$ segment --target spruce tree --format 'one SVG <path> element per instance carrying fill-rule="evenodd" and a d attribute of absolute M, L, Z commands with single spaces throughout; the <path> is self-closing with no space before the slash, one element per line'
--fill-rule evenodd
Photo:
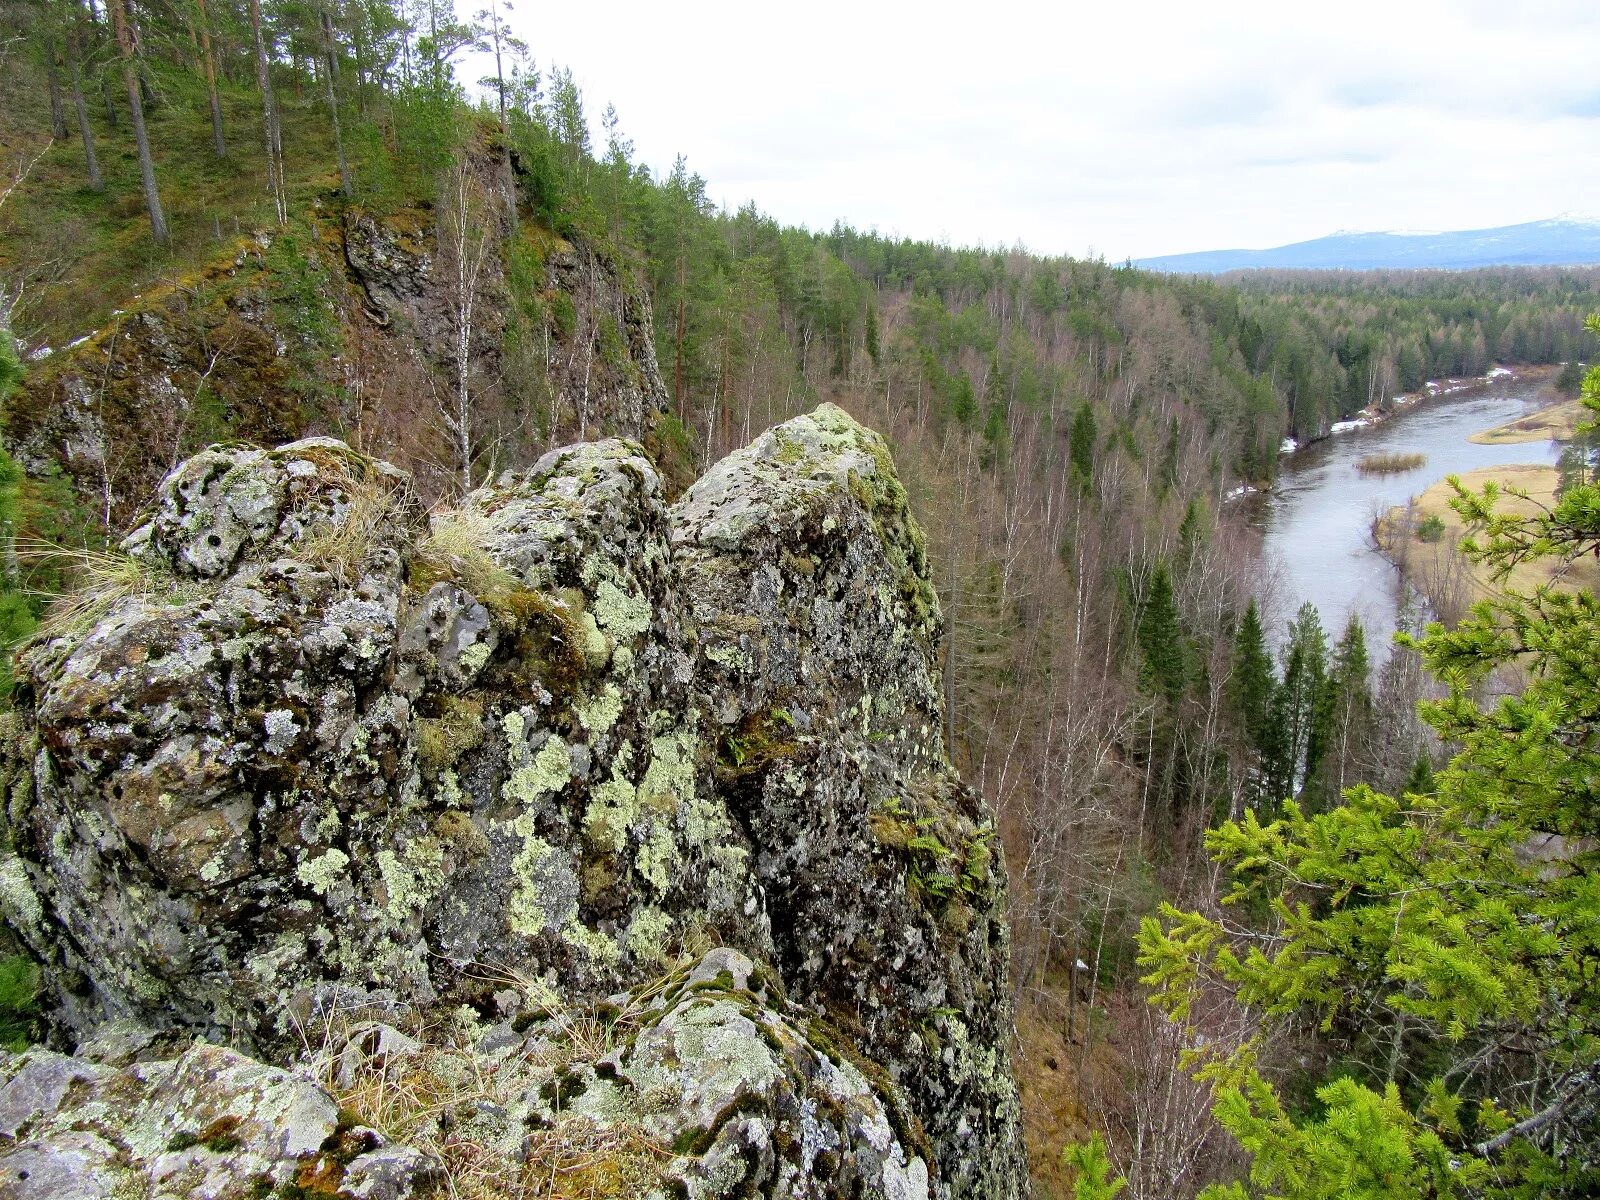
<path fill-rule="evenodd" d="M 1283 650 L 1282 682 L 1275 695 L 1272 712 L 1273 743 L 1268 782 L 1274 799 L 1285 799 L 1297 794 L 1321 752 L 1328 718 L 1326 709 L 1327 643 L 1316 606 L 1304 602 L 1289 627 L 1289 638 Z"/>
<path fill-rule="evenodd" d="M 1370 680 L 1370 664 L 1363 625 L 1353 613 L 1334 651 L 1332 665 L 1324 695 L 1324 720 L 1319 722 L 1317 756 L 1311 767 L 1314 801 L 1320 807 L 1325 808 L 1334 803 L 1345 788 L 1359 781 L 1355 776 L 1356 763 L 1372 734 L 1373 708 Z"/>
<path fill-rule="evenodd" d="M 1183 633 L 1169 574 L 1165 564 L 1160 564 L 1154 569 L 1148 591 L 1137 621 L 1137 635 L 1143 658 L 1143 676 L 1154 692 L 1165 697 L 1170 705 L 1176 705 L 1182 696 L 1185 683 L 1185 650 Z"/>
<path fill-rule="evenodd" d="M 1092 484 L 1097 433 L 1094 412 L 1088 401 L 1084 400 L 1076 410 L 1070 430 L 1070 460 L 1072 472 L 1080 487 L 1087 489 Z"/>
<path fill-rule="evenodd" d="M 1273 745 L 1270 723 L 1275 684 L 1271 659 L 1260 620 L 1258 607 L 1253 597 L 1248 604 L 1234 639 L 1233 674 L 1230 683 L 1232 699 L 1246 743 L 1255 761 L 1257 793 L 1262 789 Z"/>

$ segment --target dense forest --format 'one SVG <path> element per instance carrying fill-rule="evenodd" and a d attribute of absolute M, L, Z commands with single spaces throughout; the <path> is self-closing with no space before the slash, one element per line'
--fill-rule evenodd
<path fill-rule="evenodd" d="M 11 6 L 0 50 L 0 328 L 7 344 L 0 514 L 8 536 L 0 635 L 24 638 L 48 603 L 124 532 L 144 496 L 102 446 L 102 482 L 14 447 L 69 371 L 117 364 L 114 329 L 180 306 L 199 354 L 172 352 L 184 418 L 155 428 L 177 454 L 248 433 L 266 407 L 297 432 L 330 432 L 408 467 L 431 498 L 453 495 L 556 444 L 610 430 L 586 402 L 591 371 L 631 372 L 625 325 L 549 284 L 551 263 L 576 246 L 648 301 L 661 388 L 641 436 L 676 483 L 778 421 L 831 399 L 886 433 L 928 536 L 947 627 L 945 675 L 952 739 L 965 773 L 998 810 L 1013 894 L 1013 951 L 1025 1108 L 1040 1194 L 1110 1195 L 1116 1173 L 1134 1197 L 1378 1195 L 1584 1195 L 1600 1154 L 1592 1100 L 1597 1042 L 1593 871 L 1518 875 L 1515 832 L 1593 838 L 1593 664 L 1530 672 L 1547 692 L 1496 717 L 1474 707 L 1486 667 L 1559 650 L 1534 637 L 1542 620 L 1576 644 L 1594 624 L 1593 603 L 1508 605 L 1416 650 L 1370 647 L 1358 622 L 1332 632 L 1305 606 L 1275 660 L 1260 617 L 1256 535 L 1226 509 L 1236 483 L 1271 481 L 1283 437 L 1316 438 L 1342 416 L 1495 363 L 1555 363 L 1587 357 L 1599 269 L 1171 278 L 1104 263 L 782 226 L 753 205 L 723 212 L 684 159 L 663 173 L 638 162 L 615 111 L 592 125 L 578 81 L 512 35 L 500 0 L 465 20 L 446 0 L 45 0 Z M 398 356 L 381 348 L 344 276 L 335 234 L 364 221 L 423 245 L 451 282 L 439 346 Z M 1486 793 L 1473 764 L 1509 726 L 1545 800 Z M 1486 554 L 1591 549 L 1593 512 L 1529 541 L 1492 523 Z M 1512 996 L 1477 942 L 1490 918 L 1521 977 Z M 259 309 L 279 339 L 265 366 L 250 323 Z M 1544 992 L 1531 983 L 1545 961 L 1562 965 Z"/>

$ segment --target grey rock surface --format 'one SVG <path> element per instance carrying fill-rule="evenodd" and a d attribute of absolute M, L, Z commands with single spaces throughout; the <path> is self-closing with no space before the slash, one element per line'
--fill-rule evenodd
<path fill-rule="evenodd" d="M 936 653 L 942 624 L 920 537 L 882 439 L 827 405 L 728 457 L 669 509 L 656 471 L 636 445 L 618 440 L 569 446 L 483 487 L 426 526 L 403 475 L 324 439 L 263 451 L 215 448 L 179 467 L 163 484 L 153 520 L 130 541 L 128 575 L 50 629 L 21 657 L 17 709 L 0 730 L 0 785 L 7 800 L 0 858 L 0 912 L 45 963 L 54 1019 L 63 1037 L 89 1036 L 108 1019 L 216 1039 L 280 1062 L 299 1052 L 305 1028 L 355 1011 L 399 1028 L 441 1012 L 476 1013 L 475 1053 L 506 1053 L 535 994 L 570 1009 L 604 1004 L 720 944 L 733 956 L 643 1023 L 607 1085 L 649 1095 L 677 1082 L 679 1113 L 634 1124 L 671 1147 L 684 1121 L 753 1108 L 766 1115 L 716 1124 L 680 1182 L 698 1196 L 745 1164 L 774 1195 L 1021 1195 L 1025 1178 L 1011 1070 L 1004 880 L 989 814 L 948 763 Z M 823 1108 L 833 1115 L 826 1137 L 805 1125 Z M 802 1190 L 821 1171 L 835 1191 Z M 736 1047 L 767 1046 L 764 1066 Z M 94 1158 L 90 1141 L 60 1151 Z"/>
<path fill-rule="evenodd" d="M 41 1048 L 0 1060 L 0 1109 L 7 1115 L 0 1136 L 0 1197 L 10 1200 L 121 1200 L 134 1195 L 152 1200 L 242 1200 L 326 1183 L 374 1200 L 407 1200 L 428 1195 L 441 1177 L 438 1163 L 407 1148 L 390 1148 L 375 1130 L 342 1124 L 336 1100 L 312 1080 L 221 1047 L 196 1042 L 175 1058 L 112 1067 L 88 1052 L 72 1059 Z"/>

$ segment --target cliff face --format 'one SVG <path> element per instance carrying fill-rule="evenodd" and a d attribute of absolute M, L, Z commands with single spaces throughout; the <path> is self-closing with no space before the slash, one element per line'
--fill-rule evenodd
<path fill-rule="evenodd" d="M 259 1179 L 294 1180 L 320 1155 L 358 1180 L 361 1155 L 383 1154 L 396 1184 L 351 1195 L 419 1195 L 442 1166 L 431 1128 L 361 1132 L 272 1142 L 261 1089 L 91 1108 L 111 1088 L 161 1098 L 161 1078 L 194 1069 L 185 1038 L 197 1033 L 270 1061 L 319 1063 L 317 1096 L 359 1095 L 360 1063 L 430 1064 L 443 1049 L 399 1032 L 451 1025 L 450 1053 L 509 1082 L 476 1135 L 505 1163 L 535 1163 L 576 1120 L 638 1169 L 638 1194 L 1016 1197 L 1025 1187 L 1010 1066 L 1004 881 L 989 815 L 947 761 L 935 650 L 942 625 L 917 530 L 881 439 L 827 405 L 723 460 L 669 508 L 655 469 L 635 444 L 617 440 L 561 448 L 426 520 L 406 475 L 323 438 L 266 451 L 210 449 L 162 482 L 153 518 L 127 542 L 128 560 L 24 654 L 0 762 L 7 801 L 0 909 L 46 964 L 54 1015 L 67 1035 L 87 1036 L 113 1018 L 147 1030 L 133 1064 L 103 1049 L 10 1062 L 1 1095 L 41 1096 L 11 1136 L 147 1145 L 227 1116 L 262 1134 L 214 1151 L 190 1142 L 184 1167 L 240 1178 L 243 1146 Z M 114 1166 L 155 1179 L 174 1164 L 142 1151 Z M 75 1070 L 94 1080 L 71 1094 L 39 1083 Z"/>
<path fill-rule="evenodd" d="M 272 446 L 312 435 L 338 436 L 411 468 L 423 494 L 438 495 L 454 450 L 450 405 L 464 374 L 474 407 L 474 439 L 485 463 L 525 463 L 566 441 L 612 436 L 645 439 L 667 400 L 656 361 L 649 303 L 633 274 L 591 245 L 566 240 L 526 219 L 512 220 L 518 192 L 514 171 L 504 155 L 486 149 L 467 164 L 470 199 L 453 212 L 445 195 L 438 202 L 384 210 L 319 208 L 291 227 L 239 239 L 200 271 L 162 283 L 130 301 L 111 323 L 35 364 L 3 415 L 7 449 L 34 474 L 60 469 L 72 481 L 89 517 L 107 529 L 123 529 L 149 503 L 165 474 L 207 443 L 236 440 Z"/>

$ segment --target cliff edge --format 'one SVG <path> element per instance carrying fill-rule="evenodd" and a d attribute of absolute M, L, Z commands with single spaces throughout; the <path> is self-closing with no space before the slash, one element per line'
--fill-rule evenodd
<path fill-rule="evenodd" d="M 533 1180 L 586 1172 L 592 1195 L 1017 1197 L 1027 1190 L 1011 1069 L 1004 878 L 990 815 L 948 762 L 936 653 L 942 622 L 918 531 L 882 439 L 826 404 L 717 463 L 673 506 L 639 446 L 621 439 L 565 447 L 470 494 L 456 510 L 426 516 L 405 474 L 326 438 L 265 450 L 210 448 L 165 478 L 152 517 L 20 658 L 18 704 L 0 738 L 4 817 L 0 912 L 44 963 L 57 1036 L 75 1055 L 33 1050 L 0 1067 L 0 1196 L 156 1195 L 413 1197 L 477 1179 L 483 1196 L 543 1195 Z"/>

